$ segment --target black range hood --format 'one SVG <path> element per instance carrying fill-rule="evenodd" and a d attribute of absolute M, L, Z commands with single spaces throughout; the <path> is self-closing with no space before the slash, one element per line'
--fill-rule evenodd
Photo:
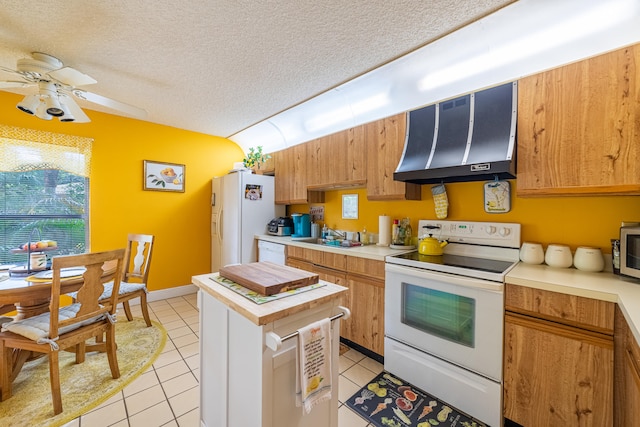
<path fill-rule="evenodd" d="M 515 140 L 517 109 L 517 81 L 480 91 L 411 111 L 407 116 L 407 134 L 403 155 L 394 174 L 394 180 L 419 184 L 474 181 L 515 178 Z"/>

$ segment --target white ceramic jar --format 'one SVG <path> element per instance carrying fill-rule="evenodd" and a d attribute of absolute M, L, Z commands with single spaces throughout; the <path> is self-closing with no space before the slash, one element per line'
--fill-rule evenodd
<path fill-rule="evenodd" d="M 524 242 L 521 247 L 520 252 L 520 260 L 525 263 L 530 264 L 543 264 L 545 257 L 544 252 L 541 244 L 534 242 Z"/>
<path fill-rule="evenodd" d="M 577 248 L 574 258 L 574 266 L 580 270 L 590 272 L 601 272 L 604 268 L 604 256 L 599 248 L 581 246 Z"/>
<path fill-rule="evenodd" d="M 552 267 L 566 268 L 571 267 L 573 263 L 573 259 L 571 251 L 569 246 L 558 244 L 549 244 L 545 253 L 545 263 Z"/>

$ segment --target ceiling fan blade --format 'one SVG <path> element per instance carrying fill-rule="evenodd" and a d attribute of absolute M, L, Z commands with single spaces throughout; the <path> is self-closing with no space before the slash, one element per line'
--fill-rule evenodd
<path fill-rule="evenodd" d="M 89 117 L 86 114 L 75 101 L 73 98 L 63 93 L 59 93 L 60 102 L 64 104 L 68 109 L 68 110 L 73 117 L 74 118 L 73 123 L 87 123 L 91 121 Z M 65 120 L 65 116 L 61 117 L 61 121 L 71 121 L 69 120 Z"/>
<path fill-rule="evenodd" d="M 18 71 L 8 68 L 1 66 L 0 67 L 0 71 L 16 75 L 21 77 L 24 78 L 24 74 Z"/>
<path fill-rule="evenodd" d="M 147 116 L 147 112 L 143 109 L 93 93 L 78 89 L 74 89 L 70 92 L 80 99 L 104 106 L 108 108 L 126 113 L 139 118 L 144 118 Z"/>
<path fill-rule="evenodd" d="M 49 76 L 65 85 L 72 86 L 72 87 L 93 84 L 97 83 L 97 81 L 91 77 L 73 68 L 69 67 L 64 67 L 59 69 L 51 71 L 48 74 Z"/>
<path fill-rule="evenodd" d="M 0 88 L 21 88 L 28 87 L 33 85 L 32 83 L 13 81 L 0 81 Z"/>

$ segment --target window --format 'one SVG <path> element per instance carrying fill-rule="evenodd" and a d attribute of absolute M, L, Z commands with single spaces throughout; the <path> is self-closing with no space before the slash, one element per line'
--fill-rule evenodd
<path fill-rule="evenodd" d="M 88 215 L 89 175 L 91 156 L 91 139 L 0 125 L 0 264 L 10 264 L 27 265 L 26 254 L 16 251 L 22 244 L 44 240 L 55 241 L 58 249 L 46 251 L 47 256 L 82 253 L 88 250 Z"/>

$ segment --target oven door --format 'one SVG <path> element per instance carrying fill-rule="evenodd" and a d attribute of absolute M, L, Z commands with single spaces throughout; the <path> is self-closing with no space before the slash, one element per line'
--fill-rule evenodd
<path fill-rule="evenodd" d="M 417 268 L 395 265 L 386 263 L 385 301 L 385 336 L 482 375 L 500 383 L 502 378 L 503 317 L 503 284 L 501 283 L 443 273 L 436 273 Z"/>

